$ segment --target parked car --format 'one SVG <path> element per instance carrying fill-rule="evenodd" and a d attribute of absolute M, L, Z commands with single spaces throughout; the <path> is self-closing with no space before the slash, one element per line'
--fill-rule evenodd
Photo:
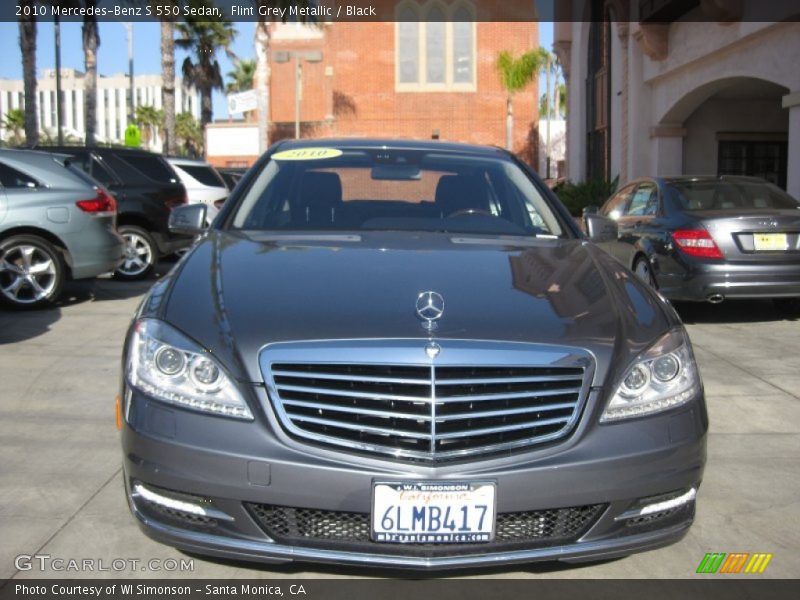
<path fill-rule="evenodd" d="M 115 277 L 124 280 L 139 280 L 149 276 L 160 258 L 190 246 L 193 242 L 193 237 L 173 234 L 168 231 L 168 218 L 172 209 L 187 202 L 186 190 L 173 169 L 160 155 L 133 148 L 64 146 L 47 148 L 45 150 L 71 156 L 69 162 L 82 170 L 105 186 L 117 200 L 117 227 L 127 245 L 125 258 L 115 271 Z"/>
<path fill-rule="evenodd" d="M 124 256 L 125 243 L 115 230 L 115 201 L 106 190 L 77 169 L 60 164 L 54 156 L 31 151 L 0 149 L 0 302 L 14 307 L 39 307 L 53 302 L 58 298 L 65 280 L 91 278 L 114 270 Z"/>
<path fill-rule="evenodd" d="M 586 239 L 557 198 L 528 167 L 501 149 L 447 143 L 355 139 L 279 142 L 253 167 L 207 231 L 204 205 L 181 206 L 171 214 L 171 226 L 184 233 L 205 234 L 182 262 L 143 299 L 124 344 L 122 388 L 117 403 L 128 504 L 145 534 L 191 552 L 269 562 L 307 561 L 417 568 L 447 568 L 535 561 L 605 559 L 674 543 L 688 532 L 704 467 L 707 419 L 703 390 L 688 337 L 675 311 L 656 293 Z M 597 216 L 590 220 L 594 238 L 606 236 Z"/>
<path fill-rule="evenodd" d="M 180 157 L 168 157 L 168 161 L 175 171 L 186 189 L 189 203 L 203 203 L 208 207 L 207 219 L 211 222 L 218 212 L 221 205 L 228 196 L 230 191 L 220 174 L 213 166 L 203 160 Z"/>
<path fill-rule="evenodd" d="M 600 215 L 616 222 L 619 234 L 612 241 L 600 243 L 603 248 L 669 299 L 718 303 L 727 298 L 775 298 L 781 306 L 795 306 L 800 292 L 800 203 L 778 187 L 759 178 L 724 176 L 694 176 L 663 178 L 642 178 L 628 184 L 611 197 L 599 211 Z"/>
<path fill-rule="evenodd" d="M 228 168 L 220 168 L 218 172 L 225 182 L 229 190 L 233 190 L 244 175 L 248 169 L 242 168 L 226 167 Z"/>

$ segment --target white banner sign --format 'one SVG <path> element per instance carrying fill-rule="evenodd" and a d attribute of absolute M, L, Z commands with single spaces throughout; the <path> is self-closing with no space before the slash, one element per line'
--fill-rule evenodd
<path fill-rule="evenodd" d="M 247 91 L 238 93 L 227 96 L 228 112 L 232 114 L 245 112 L 257 109 L 257 95 L 255 90 L 249 90 Z"/>

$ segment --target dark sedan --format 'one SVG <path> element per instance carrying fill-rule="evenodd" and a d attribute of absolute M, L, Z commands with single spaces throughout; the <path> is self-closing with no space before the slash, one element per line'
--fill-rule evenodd
<path fill-rule="evenodd" d="M 690 527 L 704 466 L 707 418 L 702 385 L 687 334 L 670 304 L 585 238 L 565 209 L 530 169 L 507 152 L 493 148 L 440 143 L 381 140 L 324 140 L 280 143 L 249 171 L 206 232 L 204 204 L 176 208 L 170 220 L 173 229 L 204 236 L 145 298 L 128 332 L 118 410 L 128 502 L 142 529 L 155 539 L 194 552 L 268 562 L 309 561 L 419 568 L 445 568 L 550 560 L 600 560 L 677 542 Z"/>
<path fill-rule="evenodd" d="M 600 215 L 616 222 L 619 231 L 617 238 L 599 245 L 669 299 L 718 303 L 727 298 L 774 298 L 778 304 L 795 309 L 800 295 L 800 203 L 779 188 L 759 178 L 723 176 L 684 177 L 639 179 L 625 186 L 607 201 L 599 211 Z"/>

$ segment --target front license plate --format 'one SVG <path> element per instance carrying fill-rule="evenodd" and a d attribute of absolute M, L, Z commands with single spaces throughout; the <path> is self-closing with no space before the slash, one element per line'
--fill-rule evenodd
<path fill-rule="evenodd" d="M 373 487 L 372 528 L 372 539 L 377 542 L 406 543 L 472 543 L 491 542 L 494 538 L 496 484 L 492 482 L 376 482 Z"/>
<path fill-rule="evenodd" d="M 788 249 L 787 235 L 784 233 L 754 233 L 754 249 L 757 251 L 783 251 Z"/>

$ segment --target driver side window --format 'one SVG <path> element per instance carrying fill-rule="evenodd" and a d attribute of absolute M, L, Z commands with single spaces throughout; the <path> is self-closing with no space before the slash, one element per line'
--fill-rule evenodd
<path fill-rule="evenodd" d="M 620 191 L 610 199 L 606 203 L 600 210 L 600 214 L 615 220 L 619 219 L 624 214 L 629 199 L 635 186 L 628 186 Z"/>

